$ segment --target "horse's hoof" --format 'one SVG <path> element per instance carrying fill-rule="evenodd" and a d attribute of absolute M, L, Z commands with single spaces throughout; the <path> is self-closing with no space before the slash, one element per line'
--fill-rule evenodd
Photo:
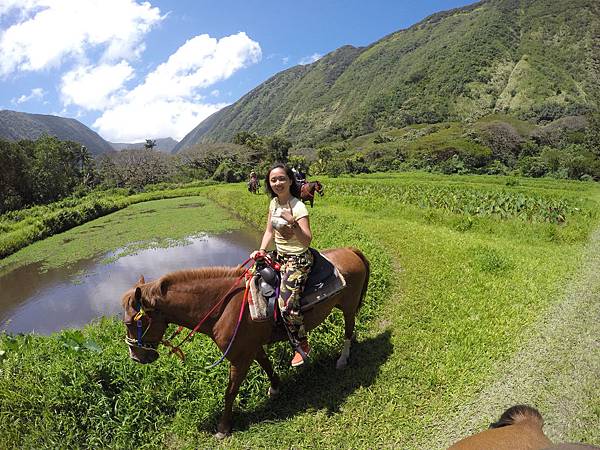
<path fill-rule="evenodd" d="M 229 434 L 230 433 L 218 432 L 213 436 L 218 440 L 222 440 L 228 436 Z"/>
<path fill-rule="evenodd" d="M 273 388 L 274 387 L 269 387 L 268 393 L 268 397 L 270 398 L 274 398 L 278 396 L 280 392 L 279 389 Z"/>

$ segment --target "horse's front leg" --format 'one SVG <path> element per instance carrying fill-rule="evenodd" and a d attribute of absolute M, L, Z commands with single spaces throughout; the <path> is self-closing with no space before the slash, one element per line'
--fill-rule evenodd
<path fill-rule="evenodd" d="M 269 397 L 275 397 L 279 392 L 280 378 L 274 371 L 271 362 L 265 352 L 263 347 L 261 346 L 257 353 L 256 360 L 260 365 L 267 375 L 269 379 L 270 383 L 270 387 L 268 393 Z"/>
<path fill-rule="evenodd" d="M 223 414 L 218 424 L 217 432 L 214 436 L 218 439 L 222 439 L 231 433 L 232 412 L 234 400 L 238 393 L 241 384 L 246 376 L 252 360 L 252 359 L 235 364 L 231 363 L 229 374 L 229 382 L 225 394 L 225 402 Z"/>

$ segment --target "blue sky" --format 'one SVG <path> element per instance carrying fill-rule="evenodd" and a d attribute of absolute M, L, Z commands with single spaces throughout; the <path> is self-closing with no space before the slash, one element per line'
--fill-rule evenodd
<path fill-rule="evenodd" d="M 298 64 L 307 64 L 344 45 L 365 46 L 391 33 L 410 26 L 433 13 L 470 4 L 472 0 L 278 0 L 152 0 L 145 2 L 130 0 L 0 0 L 0 108 L 33 113 L 58 115 L 77 119 L 111 142 L 138 142 L 148 138 L 172 137 L 179 140 L 210 114 L 235 101 L 274 74 Z"/>

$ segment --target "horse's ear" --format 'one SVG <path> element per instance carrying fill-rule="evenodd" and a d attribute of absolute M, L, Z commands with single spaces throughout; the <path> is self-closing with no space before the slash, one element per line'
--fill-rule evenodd
<path fill-rule="evenodd" d="M 142 295 L 140 287 L 136 287 L 135 290 L 134 297 L 135 301 L 139 303 L 141 300 Z"/>
<path fill-rule="evenodd" d="M 138 281 L 138 284 L 145 284 L 145 279 L 143 275 L 140 275 L 140 277 Z"/>

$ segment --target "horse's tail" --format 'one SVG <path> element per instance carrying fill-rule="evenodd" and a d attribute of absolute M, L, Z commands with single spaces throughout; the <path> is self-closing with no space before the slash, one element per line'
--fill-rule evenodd
<path fill-rule="evenodd" d="M 541 429 L 543 426 L 543 418 L 538 410 L 532 407 L 525 405 L 516 405 L 509 408 L 503 413 L 498 421 L 490 424 L 489 428 L 498 428 L 515 424 L 529 420 L 535 423 Z"/>
<path fill-rule="evenodd" d="M 359 303 L 357 309 L 361 308 L 367 290 L 370 277 L 370 264 L 363 252 L 356 248 L 352 247 L 350 249 L 362 260 L 365 266 L 366 270 L 366 275 L 364 283 L 361 291 L 361 295 Z"/>

